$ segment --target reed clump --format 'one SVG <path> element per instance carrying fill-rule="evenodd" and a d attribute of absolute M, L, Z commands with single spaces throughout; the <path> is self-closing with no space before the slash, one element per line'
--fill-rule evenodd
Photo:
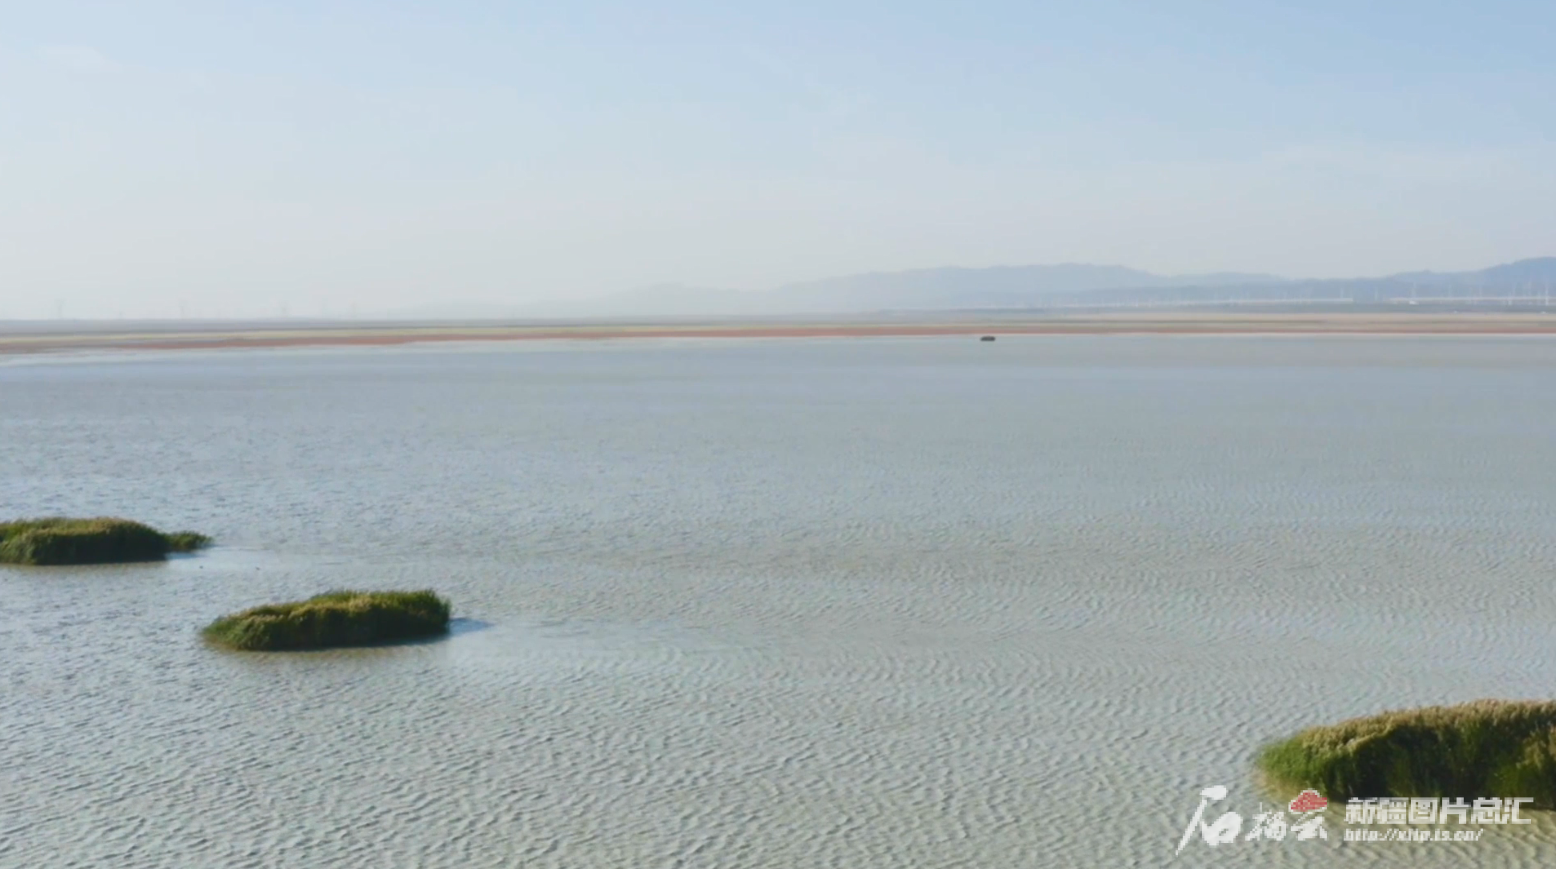
<path fill-rule="evenodd" d="M 210 537 L 193 532 L 164 533 L 142 523 L 111 517 L 85 518 L 48 517 L 0 523 L 0 563 L 31 565 L 74 565 L 153 561 L 165 559 L 169 553 L 194 551 L 210 545 Z"/>
<path fill-rule="evenodd" d="M 1556 702 L 1480 700 L 1464 704 L 1401 710 L 1310 728 L 1264 748 L 1256 762 L 1261 771 L 1276 783 L 1300 788 L 1315 788 L 1329 798 L 1418 797 L 1531 797 L 1536 808 L 1556 809 Z"/>
<path fill-rule="evenodd" d="M 248 651 L 304 650 L 369 645 L 447 634 L 451 608 L 449 602 L 430 591 L 342 591 L 329 592 L 300 601 L 257 607 L 217 619 L 202 631 L 206 640 L 233 649 Z"/>

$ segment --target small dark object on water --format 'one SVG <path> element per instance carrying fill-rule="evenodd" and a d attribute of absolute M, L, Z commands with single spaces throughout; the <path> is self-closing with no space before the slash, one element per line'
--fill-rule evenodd
<path fill-rule="evenodd" d="M 980 341 L 985 342 L 993 342 L 996 340 L 996 336 L 990 335 L 985 335 L 980 338 Z"/>

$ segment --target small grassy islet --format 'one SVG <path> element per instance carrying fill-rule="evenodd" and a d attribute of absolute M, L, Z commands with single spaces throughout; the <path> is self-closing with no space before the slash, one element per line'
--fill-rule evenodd
<path fill-rule="evenodd" d="M 1530 797 L 1535 808 L 1556 809 L 1556 702 L 1481 700 L 1463 704 L 1392 711 L 1307 729 L 1262 749 L 1256 766 L 1272 781 L 1293 787 L 1314 788 L 1329 798 L 1420 797 Z"/>
<path fill-rule="evenodd" d="M 0 522 L 0 563 L 46 566 L 120 563 L 164 560 L 170 553 L 190 552 L 209 546 L 210 537 L 193 532 L 164 533 L 142 523 L 115 517 L 81 518 L 50 517 Z"/>
<path fill-rule="evenodd" d="M 447 634 L 451 608 L 449 602 L 431 591 L 354 591 L 346 590 L 330 592 L 299 601 L 256 607 L 217 619 L 203 630 L 203 636 L 212 643 L 237 650 L 254 651 L 310 650 L 338 647 L 372 645 Z"/>

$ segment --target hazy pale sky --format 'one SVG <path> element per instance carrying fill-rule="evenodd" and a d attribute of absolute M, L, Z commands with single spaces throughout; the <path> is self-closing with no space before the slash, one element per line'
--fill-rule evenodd
<path fill-rule="evenodd" d="M 1187 2 L 806 2 L 441 2 L 0 0 L 0 317 L 108 316 L 253 315 L 370 312 L 437 300 L 521 302 L 597 295 L 667 281 L 747 290 L 858 271 L 1067 262 L 1122 264 L 1159 272 L 1264 271 L 1303 277 L 1467 269 L 1556 251 L 1556 2 L 1520 2 Z"/>

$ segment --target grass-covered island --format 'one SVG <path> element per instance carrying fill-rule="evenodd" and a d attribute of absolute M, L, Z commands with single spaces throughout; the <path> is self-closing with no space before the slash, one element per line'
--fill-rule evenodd
<path fill-rule="evenodd" d="M 263 606 L 220 618 L 205 628 L 202 635 L 211 642 L 237 650 L 258 651 L 302 650 L 369 645 L 447 634 L 451 604 L 430 590 L 402 592 L 380 591 L 334 591 L 301 601 Z"/>
<path fill-rule="evenodd" d="M 1464 704 L 1395 711 L 1307 729 L 1284 741 L 1267 746 L 1258 757 L 1258 767 L 1272 782 L 1295 787 L 1313 787 L 1332 799 L 1387 797 L 1531 797 L 1536 808 L 1556 809 L 1556 702 L 1482 700 Z"/>
<path fill-rule="evenodd" d="M 0 563 L 31 565 L 77 565 L 153 561 L 165 559 L 169 553 L 194 551 L 210 544 L 210 538 L 194 532 L 164 533 L 141 523 L 110 517 L 79 519 L 52 517 L 0 522 Z"/>

